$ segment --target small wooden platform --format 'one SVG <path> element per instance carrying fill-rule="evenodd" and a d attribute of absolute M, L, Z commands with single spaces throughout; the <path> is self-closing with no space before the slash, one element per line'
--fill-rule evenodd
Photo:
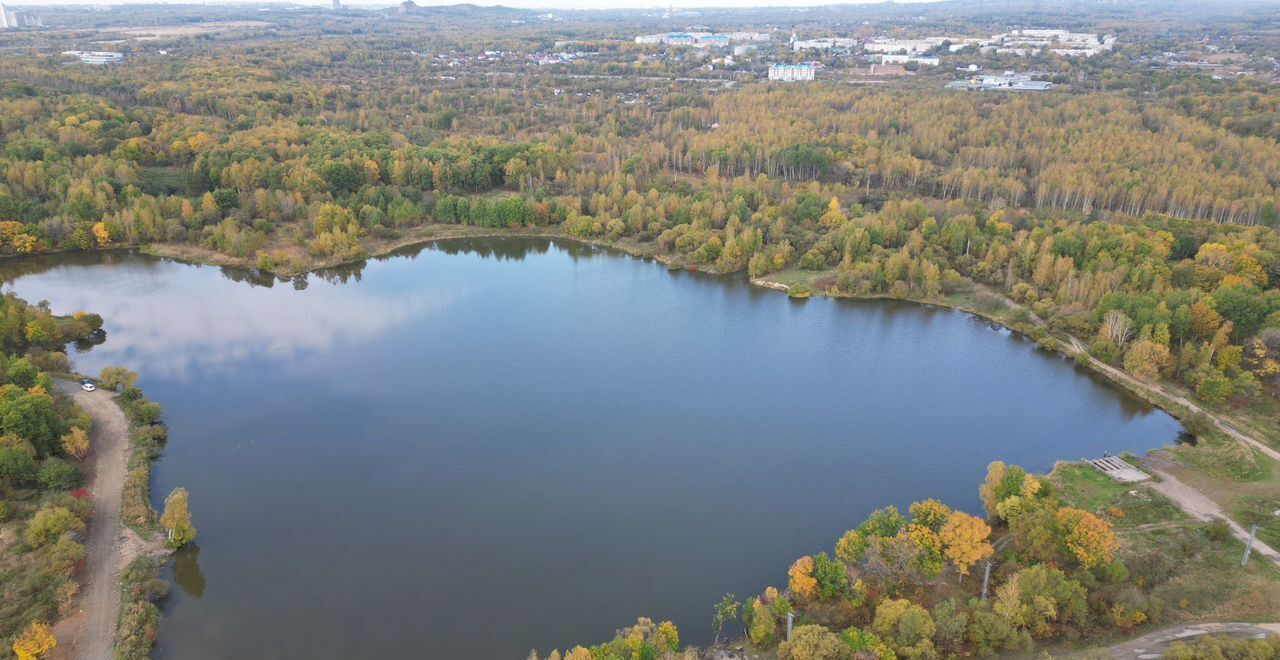
<path fill-rule="evenodd" d="M 1126 483 L 1133 483 L 1148 480 L 1150 476 L 1118 457 L 1109 456 L 1098 459 L 1092 459 L 1087 461 L 1101 472 L 1119 482 Z"/>

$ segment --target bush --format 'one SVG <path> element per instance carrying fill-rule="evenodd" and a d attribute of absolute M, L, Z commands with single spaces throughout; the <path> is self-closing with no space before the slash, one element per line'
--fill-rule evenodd
<path fill-rule="evenodd" d="M 853 652 L 840 636 L 819 625 L 801 625 L 794 630 L 791 641 L 785 641 L 779 646 L 778 653 L 779 660 L 846 660 L 853 657 Z"/>
<path fill-rule="evenodd" d="M 162 416 L 162 409 L 159 403 L 148 401 L 140 401 L 133 405 L 130 409 L 132 421 L 140 425 L 153 425 L 159 422 Z"/>
<path fill-rule="evenodd" d="M 102 368 L 99 377 L 99 387 L 108 390 L 115 391 L 121 388 L 127 390 L 133 388 L 138 378 L 137 374 L 122 367 L 109 367 Z"/>
<path fill-rule="evenodd" d="M 159 613 L 155 604 L 168 594 L 168 584 L 159 578 L 159 565 L 155 560 L 143 558 L 134 561 L 127 566 L 121 577 L 124 597 L 124 603 L 116 634 L 115 647 L 115 658 L 125 660 L 144 660 L 149 659 L 158 627 Z"/>
<path fill-rule="evenodd" d="M 1119 360 L 1121 353 L 1120 349 L 1112 342 L 1108 339 L 1099 337 L 1092 342 L 1089 347 L 1089 353 L 1094 357 L 1103 362 L 1110 364 L 1114 364 Z"/>
<path fill-rule="evenodd" d="M 6 373 L 7 382 L 15 385 L 24 389 L 30 388 L 36 384 L 39 376 L 39 369 L 28 359 L 24 357 L 13 361 L 9 366 Z"/>
<path fill-rule="evenodd" d="M 1215 425 L 1208 415 L 1202 412 L 1198 412 L 1190 415 L 1182 421 L 1185 431 L 1198 439 L 1211 432 Z"/>
<path fill-rule="evenodd" d="M 85 556 L 85 549 L 83 545 L 69 538 L 64 537 L 59 539 L 42 552 L 42 571 L 49 575 L 57 575 L 67 580 L 71 577 L 75 567 Z"/>
<path fill-rule="evenodd" d="M 37 477 L 38 482 L 46 489 L 55 490 L 70 490 L 79 486 L 81 482 L 81 476 L 77 467 L 61 459 L 51 456 L 44 461 Z"/>
<path fill-rule="evenodd" d="M 60 538 L 65 532 L 74 530 L 78 531 L 84 529 L 84 523 L 65 507 L 46 507 L 37 512 L 25 532 L 24 539 L 30 547 L 42 547 Z"/>
<path fill-rule="evenodd" d="M 1231 538 L 1231 532 L 1229 524 L 1224 519 L 1215 519 L 1208 527 L 1206 532 L 1209 539 L 1217 543 L 1228 542 Z"/>
<path fill-rule="evenodd" d="M 153 527 L 157 520 L 157 515 L 150 503 L 150 469 L 149 464 L 130 470 L 126 478 L 124 488 L 122 517 L 124 524 L 131 527 L 145 529 Z"/>
<path fill-rule="evenodd" d="M 1230 379 L 1217 370 L 1213 370 L 1201 378 L 1195 389 L 1196 395 L 1202 400 L 1211 404 L 1219 404 L 1226 400 L 1234 391 L 1234 387 Z"/>
<path fill-rule="evenodd" d="M 0 485 L 10 488 L 33 481 L 37 474 L 37 467 L 33 456 L 19 447 L 8 446 L 0 448 Z"/>
<path fill-rule="evenodd" d="M 1001 652 L 1011 652 L 1024 651 L 1032 647 L 1032 641 L 1029 633 L 1015 629 L 1006 619 L 990 611 L 978 610 L 971 615 L 968 636 L 974 655 L 981 657 L 989 657 Z"/>
<path fill-rule="evenodd" d="M 1224 636 L 1207 635 L 1190 642 L 1174 642 L 1166 651 L 1164 658 L 1172 660 L 1197 660 L 1205 658 L 1237 658 L 1264 659 L 1280 657 L 1280 637 L 1270 637 L 1263 639 L 1236 639 Z"/>
<path fill-rule="evenodd" d="M 872 630 L 899 654 L 911 657 L 928 657 L 934 654 L 932 639 L 936 631 L 936 627 L 929 612 L 921 606 L 903 599 L 883 601 L 876 609 Z"/>

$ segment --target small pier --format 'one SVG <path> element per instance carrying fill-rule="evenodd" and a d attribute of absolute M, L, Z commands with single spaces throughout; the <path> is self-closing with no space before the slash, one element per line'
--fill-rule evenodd
<path fill-rule="evenodd" d="M 1150 476 L 1120 458 L 1112 456 L 1105 456 L 1099 459 L 1091 459 L 1087 461 L 1101 472 L 1121 483 L 1134 483 L 1149 480 Z"/>

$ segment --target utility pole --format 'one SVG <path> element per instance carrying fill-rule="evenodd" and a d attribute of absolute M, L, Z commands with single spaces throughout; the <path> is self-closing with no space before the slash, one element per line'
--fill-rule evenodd
<path fill-rule="evenodd" d="M 985 564 L 985 568 L 984 577 L 981 594 L 981 601 L 987 601 L 988 588 L 992 563 L 989 559 Z"/>
<path fill-rule="evenodd" d="M 794 613 L 792 612 L 788 612 L 787 617 L 787 622 L 786 639 L 789 643 L 792 638 L 793 629 Z"/>
<path fill-rule="evenodd" d="M 1258 525 L 1254 524 L 1251 529 L 1250 536 L 1247 542 L 1241 565 L 1242 567 L 1247 565 L 1251 553 L 1252 547 L 1256 538 L 1256 533 L 1258 529 Z"/>

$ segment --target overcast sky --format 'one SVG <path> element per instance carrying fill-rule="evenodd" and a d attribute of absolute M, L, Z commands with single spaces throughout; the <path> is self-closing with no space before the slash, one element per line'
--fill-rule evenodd
<path fill-rule="evenodd" d="M 636 8 L 647 7 L 668 7 L 685 8 L 708 7 L 748 7 L 771 6 L 800 7 L 834 4 L 830 1 L 816 2 L 809 0 L 575 0 L 504 0 L 500 2 L 481 0 L 471 0 L 471 4 L 487 6 L 500 5 L 511 7 L 543 9 Z M 188 1 L 184 2 L 159 2 L 152 0 L 16 0 L 9 2 L 0 0 L 3 4 L 25 6 L 144 4 L 262 4 L 262 1 L 241 3 Z M 399 0 L 384 0 L 380 2 L 361 2 L 344 0 L 344 4 L 362 7 L 383 7 L 399 4 Z M 458 4 L 462 0 L 414 0 L 420 6 Z M 330 5 L 332 0 L 298 0 L 290 4 Z M 884 1 L 880 0 L 842 0 L 839 4 L 865 4 Z M 905 0 L 912 2 L 929 1 L 925 0 Z"/>

